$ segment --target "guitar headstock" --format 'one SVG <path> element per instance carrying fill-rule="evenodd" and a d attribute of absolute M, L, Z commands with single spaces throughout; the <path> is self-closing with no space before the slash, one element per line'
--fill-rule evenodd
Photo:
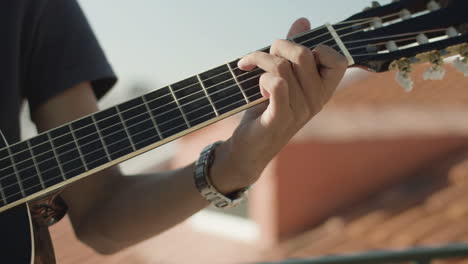
<path fill-rule="evenodd" d="M 468 0 L 395 0 L 388 5 L 380 6 L 376 1 L 372 2 L 372 6 L 340 23 L 334 26 L 355 62 L 355 66 L 378 72 L 398 70 L 397 81 L 407 90 L 412 90 L 412 83 L 410 76 L 413 64 L 428 62 L 433 65 L 424 74 L 424 79 L 441 80 L 444 76 L 443 59 L 450 56 L 459 55 L 460 57 L 455 61 L 454 66 L 468 77 Z"/>

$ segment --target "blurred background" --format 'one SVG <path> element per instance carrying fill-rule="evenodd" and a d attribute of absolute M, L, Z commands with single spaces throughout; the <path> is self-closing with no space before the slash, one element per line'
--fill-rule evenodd
<path fill-rule="evenodd" d="M 164 234 L 114 256 L 99 256 L 75 240 L 67 218 L 51 228 L 58 263 L 195 263 L 238 263 L 361 251 L 382 248 L 400 248 L 418 245 L 437 244 L 468 239 L 468 206 L 467 167 L 465 151 L 467 140 L 468 80 L 447 65 L 447 80 L 436 82 L 424 82 L 421 75 L 429 65 L 419 65 L 414 72 L 416 90 L 408 95 L 394 81 L 394 73 L 372 74 L 359 70 L 349 70 L 341 86 L 343 88 L 322 113 L 312 120 L 270 164 L 252 191 L 248 202 L 233 210 L 221 211 L 210 208 L 199 213 Z M 119 77 L 119 84 L 100 102 L 103 108 L 119 103 L 216 66 L 268 45 L 275 39 L 284 38 L 292 22 L 299 17 L 309 17 L 313 27 L 340 21 L 370 5 L 369 0 L 285 1 L 219 1 L 99 0 L 79 0 L 100 42 Z M 173 169 L 192 162 L 204 146 L 215 140 L 227 138 L 238 123 L 239 115 L 233 117 L 121 164 L 125 173 Z M 23 137 L 35 134 L 32 124 L 24 121 Z"/>

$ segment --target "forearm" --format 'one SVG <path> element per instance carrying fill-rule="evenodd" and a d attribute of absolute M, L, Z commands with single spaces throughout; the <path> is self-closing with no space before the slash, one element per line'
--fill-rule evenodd
<path fill-rule="evenodd" d="M 99 252 L 104 253 L 112 253 L 158 234 L 179 223 L 210 204 L 196 190 L 193 178 L 194 165 L 192 164 L 184 168 L 163 173 L 127 176 L 123 177 L 112 177 L 115 179 L 111 189 L 101 200 L 98 205 L 86 214 L 79 226 L 75 226 L 79 238 Z M 224 178 L 233 171 L 229 166 L 229 153 L 225 150 L 229 146 L 221 145 L 217 151 L 217 156 L 211 170 L 212 178 L 222 192 L 227 193 L 243 186 L 232 182 L 226 181 L 220 182 L 215 179 Z M 236 178 L 232 176 L 227 178 Z"/>
<path fill-rule="evenodd" d="M 118 181 L 109 192 L 99 206 L 90 212 L 78 228 L 77 233 L 80 233 L 83 241 L 102 253 L 111 253 L 153 236 L 173 226 L 208 205 L 199 194 L 193 184 L 192 175 L 193 165 L 174 171 L 164 173 L 118 177 Z"/>

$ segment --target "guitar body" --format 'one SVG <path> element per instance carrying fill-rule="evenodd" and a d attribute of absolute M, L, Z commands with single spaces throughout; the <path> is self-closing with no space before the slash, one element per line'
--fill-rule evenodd
<path fill-rule="evenodd" d="M 34 253 L 33 254 L 34 246 L 32 223 L 27 204 L 21 204 L 0 214 L 0 225 L 7 228 L 0 228 L 0 255 L 2 260 L 1 263 L 10 264 L 28 264 L 33 263 L 33 259 Z"/>
<path fill-rule="evenodd" d="M 0 251 L 1 263 L 11 264 L 28 264 L 33 263 L 34 253 L 34 244 L 32 222 L 27 202 L 14 207 L 6 211 L 0 213 L 0 226 L 7 228 L 0 228 Z M 8 145 L 0 130 L 0 148 L 4 148 Z"/>

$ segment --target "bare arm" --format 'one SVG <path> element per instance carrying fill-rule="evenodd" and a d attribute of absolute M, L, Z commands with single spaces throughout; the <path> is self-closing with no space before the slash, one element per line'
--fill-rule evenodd
<path fill-rule="evenodd" d="M 207 202 L 203 199 L 193 185 L 192 172 L 192 165 L 169 173 L 149 175 L 139 175 L 132 177 L 123 177 L 117 166 L 107 169 L 77 182 L 64 189 L 62 196 L 69 207 L 69 215 L 78 238 L 101 253 L 111 253 L 159 233 L 180 222 L 195 212 L 207 206 Z M 98 110 L 95 98 L 89 83 L 82 83 L 66 91 L 40 107 L 32 117 L 41 132 Z"/>
<path fill-rule="evenodd" d="M 293 43 L 282 40 L 274 43 L 269 54 L 257 52 L 247 56 L 239 62 L 239 67 L 245 70 L 250 70 L 257 66 L 267 71 L 260 79 L 260 85 L 263 95 L 269 98 L 269 102 L 248 110 L 241 124 L 230 139 L 216 150 L 216 159 L 211 170 L 212 181 L 221 192 L 228 193 L 247 186 L 255 182 L 266 165 L 300 128 L 314 116 L 330 98 L 343 75 L 346 68 L 346 59 L 330 48 L 321 46 L 313 51 Z M 180 222 L 207 205 L 194 186 L 193 177 L 193 165 L 167 173 L 132 177 L 123 177 L 117 168 L 108 169 L 75 183 L 64 190 L 63 197 L 70 208 L 69 213 L 75 232 L 80 239 L 101 253 L 111 253 L 159 233 Z M 53 98 L 38 108 L 33 118 L 41 132 L 82 116 L 97 111 L 97 104 L 89 83 L 82 83 Z M 290 35 L 309 29 L 309 22 L 300 19 L 293 26 Z M 324 65 L 320 69 L 317 64 Z"/>

